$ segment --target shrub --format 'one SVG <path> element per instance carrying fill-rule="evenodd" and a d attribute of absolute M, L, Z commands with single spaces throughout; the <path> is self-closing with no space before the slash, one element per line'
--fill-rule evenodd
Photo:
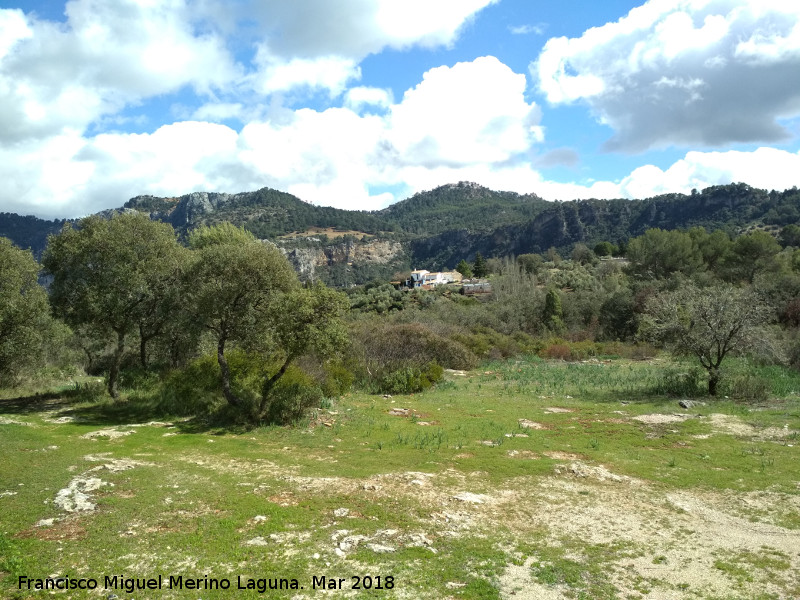
<path fill-rule="evenodd" d="M 159 408 L 166 413 L 180 416 L 201 415 L 207 415 L 223 401 L 220 390 L 219 367 L 216 356 L 210 355 L 205 355 L 193 361 L 183 369 L 172 371 L 165 377 L 161 390 L 159 402 Z"/>
<path fill-rule="evenodd" d="M 325 397 L 333 397 L 340 396 L 351 390 L 356 375 L 346 366 L 340 362 L 329 362 L 324 367 L 324 373 L 321 388 Z"/>
<path fill-rule="evenodd" d="M 263 421 L 269 424 L 285 425 L 295 423 L 304 417 L 311 408 L 319 407 L 323 399 L 323 392 L 311 377 L 295 366 L 290 366 L 269 394 L 267 398 L 267 405 L 263 417 Z"/>
<path fill-rule="evenodd" d="M 570 361 L 572 355 L 570 347 L 567 343 L 556 343 L 554 344 L 550 344 L 540 351 L 539 356 L 548 359 L 561 360 Z"/>
<path fill-rule="evenodd" d="M 692 397 L 705 395 L 706 391 L 704 386 L 700 382 L 703 374 L 699 368 L 695 367 L 682 369 L 678 368 L 670 368 L 665 370 L 655 387 L 654 392 L 660 395 L 667 395 L 681 397 Z"/>
<path fill-rule="evenodd" d="M 723 394 L 734 398 L 752 401 L 766 401 L 771 391 L 771 384 L 769 380 L 762 377 L 749 375 L 739 375 L 722 381 L 722 386 Z"/>
<path fill-rule="evenodd" d="M 415 367 L 406 367 L 391 371 L 385 372 L 377 379 L 377 393 L 403 394 L 416 393 L 426 390 L 442 378 L 444 369 L 433 361 L 423 369 Z"/>
<path fill-rule="evenodd" d="M 97 402 L 104 398 L 106 394 L 106 386 L 103 380 L 99 380 L 88 382 L 75 382 L 73 388 L 68 391 L 68 395 L 72 398 L 80 402 Z"/>

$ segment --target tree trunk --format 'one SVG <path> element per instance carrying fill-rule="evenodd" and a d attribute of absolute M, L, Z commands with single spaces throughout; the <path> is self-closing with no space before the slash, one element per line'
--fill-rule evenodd
<path fill-rule="evenodd" d="M 108 392 L 112 398 L 116 399 L 119 397 L 118 384 L 118 380 L 121 362 L 122 357 L 124 353 L 125 334 L 118 332 L 117 346 L 112 356 L 112 362 L 110 368 L 108 384 Z"/>
<path fill-rule="evenodd" d="M 142 327 L 140 325 L 140 349 L 139 347 L 140 355 L 140 362 L 143 369 L 147 369 L 147 357 L 146 346 L 149 339 L 150 338 L 143 335 Z"/>
<path fill-rule="evenodd" d="M 717 385 L 720 378 L 720 374 L 718 368 L 710 368 L 709 371 L 709 378 L 708 387 L 709 395 L 716 396 L 717 392 Z"/>
<path fill-rule="evenodd" d="M 225 345 L 226 339 L 223 337 L 218 340 L 218 349 L 217 354 L 221 372 L 221 380 L 223 395 L 228 403 L 237 407 L 240 405 L 240 399 L 231 391 L 231 382 L 230 369 L 224 354 Z"/>
<path fill-rule="evenodd" d="M 262 391 L 262 397 L 259 408 L 259 417 L 262 417 L 268 404 L 268 398 L 271 391 L 278 381 L 285 373 L 292 361 L 294 357 L 288 357 L 278 371 L 263 384 Z"/>

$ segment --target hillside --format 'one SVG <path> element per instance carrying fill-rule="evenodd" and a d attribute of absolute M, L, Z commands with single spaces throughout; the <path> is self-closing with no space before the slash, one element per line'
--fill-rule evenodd
<path fill-rule="evenodd" d="M 523 195 L 512 192 L 494 191 L 471 182 L 458 182 L 460 183 L 441 186 L 432 190 L 420 193 L 375 213 L 395 225 L 398 230 L 414 235 L 429 236 L 456 229 L 489 230 L 504 226 L 528 221 L 547 209 L 553 204 L 533 194 Z"/>
<path fill-rule="evenodd" d="M 281 246 L 302 274 L 339 285 L 361 283 L 372 278 L 388 278 L 395 271 L 413 266 L 423 268 L 452 268 L 462 257 L 472 261 L 477 251 L 488 257 L 543 252 L 552 246 L 566 254 L 577 242 L 592 245 L 604 239 L 616 243 L 642 234 L 647 228 L 678 229 L 699 226 L 710 230 L 722 229 L 732 234 L 754 225 L 785 225 L 800 222 L 800 192 L 795 188 L 781 192 L 760 190 L 744 184 L 716 186 L 689 195 L 671 194 L 638 200 L 578 200 L 552 203 L 533 195 L 494 191 L 473 183 L 461 182 L 422 192 L 378 212 L 354 211 L 316 206 L 287 193 L 269 189 L 234 194 L 214 193 L 194 193 L 175 198 L 140 196 L 130 199 L 120 210 L 139 210 L 173 225 L 181 238 L 194 227 L 226 221 L 245 227 L 261 239 L 271 239 Z M 64 223 L 5 213 L 0 214 L 0 234 L 39 255 L 46 244 L 47 235 L 58 231 Z M 356 233 L 344 236 L 293 235 L 316 228 Z"/>

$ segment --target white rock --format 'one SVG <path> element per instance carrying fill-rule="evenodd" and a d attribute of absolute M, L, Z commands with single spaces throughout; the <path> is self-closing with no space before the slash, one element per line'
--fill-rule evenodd
<path fill-rule="evenodd" d="M 249 540 L 245 542 L 245 545 L 252 546 L 268 546 L 269 542 L 264 538 L 259 536 Z"/>

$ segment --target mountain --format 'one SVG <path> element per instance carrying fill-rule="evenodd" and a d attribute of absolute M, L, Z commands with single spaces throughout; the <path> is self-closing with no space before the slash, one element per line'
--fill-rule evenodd
<path fill-rule="evenodd" d="M 473 260 L 477 251 L 486 257 L 540 253 L 553 246 L 565 255 L 577 243 L 593 244 L 605 240 L 615 243 L 640 235 L 648 228 L 681 229 L 698 226 L 711 230 L 722 229 L 733 235 L 751 226 L 800 224 L 800 192 L 796 187 L 782 192 L 759 190 L 744 184 L 715 186 L 688 194 L 670 194 L 639 200 L 576 200 L 565 202 L 548 202 L 533 194 L 494 191 L 473 183 L 461 182 L 422 192 L 378 212 L 354 211 L 316 206 L 287 193 L 266 188 L 257 191 L 233 194 L 200 192 L 169 198 L 138 196 L 126 202 L 123 207 L 101 213 L 108 216 L 116 212 L 135 210 L 172 224 L 182 239 L 194 227 L 229 221 L 279 245 L 304 278 L 319 278 L 333 285 L 350 285 L 376 278 L 389 279 L 396 272 L 414 267 L 433 269 L 453 268 L 462 258 Z M 0 234 L 38 255 L 45 246 L 47 235 L 59 231 L 65 221 L 49 221 L 4 213 L 0 214 Z"/>
<path fill-rule="evenodd" d="M 395 225 L 397 230 L 416 235 L 436 235 L 446 231 L 462 229 L 471 230 L 489 230 L 508 225 L 528 221 L 551 206 L 552 202 L 547 201 L 533 194 L 523 195 L 512 192 L 494 191 L 471 182 L 458 182 L 460 183 L 441 186 L 433 190 L 422 192 L 379 211 L 375 214 Z"/>
<path fill-rule="evenodd" d="M 262 240 L 292 233 L 305 231 L 313 227 L 353 230 L 369 233 L 376 233 L 389 230 L 390 225 L 375 214 L 364 211 L 353 211 L 317 206 L 303 201 L 293 195 L 267 188 L 258 191 L 233 194 L 197 192 L 176 198 L 160 198 L 152 196 L 138 196 L 126 202 L 123 208 L 147 212 L 154 218 L 171 223 L 180 234 L 200 225 L 212 225 L 219 222 L 228 221 L 245 227 Z"/>
<path fill-rule="evenodd" d="M 40 257 L 46 245 L 48 235 L 58 233 L 63 226 L 65 220 L 54 220 L 50 221 L 41 219 L 34 216 L 22 216 L 12 213 L 2 212 L 0 216 L 0 237 L 5 237 L 11 240 L 14 244 L 23 249 L 30 249 L 36 257 Z"/>

